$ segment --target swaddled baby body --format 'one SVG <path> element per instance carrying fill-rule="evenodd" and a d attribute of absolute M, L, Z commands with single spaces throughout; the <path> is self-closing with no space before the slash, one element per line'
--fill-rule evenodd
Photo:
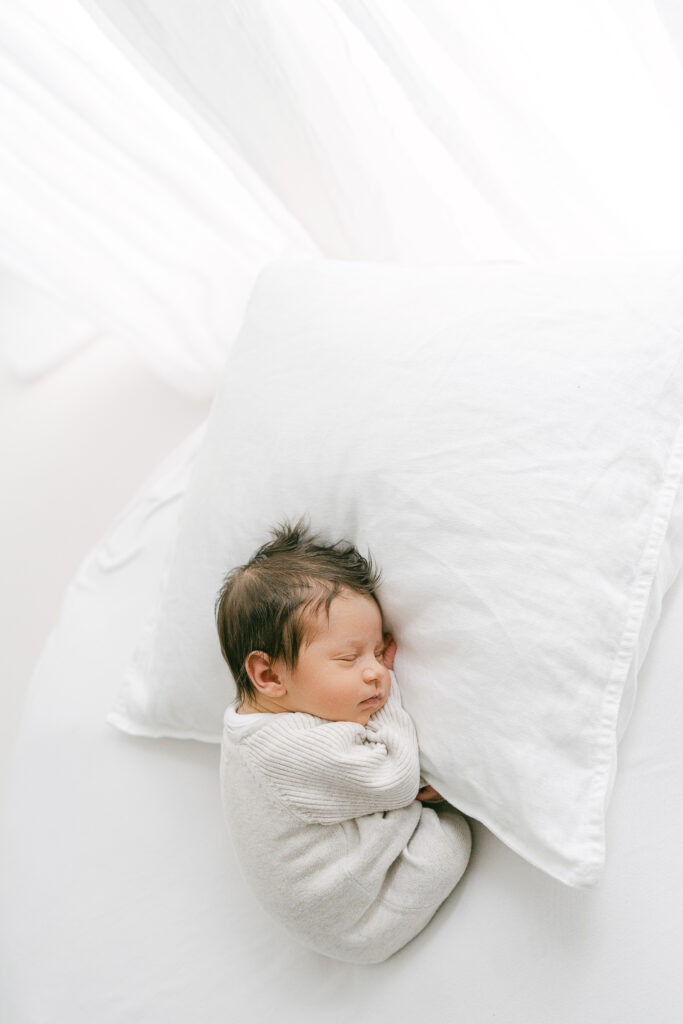
<path fill-rule="evenodd" d="M 461 878 L 470 855 L 470 830 L 463 816 L 421 783 L 417 738 L 412 720 L 403 708 L 393 669 L 396 642 L 385 632 L 376 591 L 379 577 L 369 561 L 344 542 L 324 546 L 301 524 L 281 527 L 247 564 L 228 573 L 215 604 L 221 648 L 238 686 L 238 699 L 226 710 L 221 755 L 221 789 L 224 810 L 240 865 L 260 902 L 304 943 L 327 956 L 365 965 L 385 960 L 421 931 Z"/>

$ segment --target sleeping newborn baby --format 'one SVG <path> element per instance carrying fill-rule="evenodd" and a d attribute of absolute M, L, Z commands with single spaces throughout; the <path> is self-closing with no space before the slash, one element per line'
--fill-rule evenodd
<path fill-rule="evenodd" d="M 226 709 L 221 754 L 221 781 L 223 806 L 238 859 L 259 901 L 306 945 L 332 958 L 363 964 L 384 961 L 422 930 L 461 878 L 470 856 L 471 838 L 466 820 L 430 787 L 421 787 L 416 729 L 402 705 L 393 667 L 396 644 L 384 628 L 376 589 L 380 578 L 369 560 L 348 544 L 323 545 L 300 523 L 279 527 L 248 563 L 229 572 L 216 599 L 216 619 L 222 652 L 235 680 L 239 697 Z"/>

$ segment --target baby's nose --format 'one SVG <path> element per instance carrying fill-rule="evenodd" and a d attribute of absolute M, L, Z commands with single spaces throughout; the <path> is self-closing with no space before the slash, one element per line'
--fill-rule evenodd
<path fill-rule="evenodd" d="M 374 660 L 373 663 L 366 665 L 363 669 L 362 675 L 366 682 L 371 682 L 375 681 L 379 678 L 381 671 L 380 665 Z"/>

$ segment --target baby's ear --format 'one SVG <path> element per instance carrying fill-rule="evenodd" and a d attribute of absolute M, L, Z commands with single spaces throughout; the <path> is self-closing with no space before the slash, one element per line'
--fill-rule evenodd
<path fill-rule="evenodd" d="M 282 693 L 284 684 L 275 669 L 274 664 L 270 656 L 263 651 L 251 651 L 245 660 L 245 668 L 250 679 L 259 692 L 269 696 L 278 696 Z"/>

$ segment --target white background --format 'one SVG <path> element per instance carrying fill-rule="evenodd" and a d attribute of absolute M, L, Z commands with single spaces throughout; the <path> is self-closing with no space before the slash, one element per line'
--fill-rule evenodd
<path fill-rule="evenodd" d="M 0 356 L 0 485 L 4 499 L 0 503 L 0 642 L 2 647 L 0 693 L 0 802 L 4 794 L 13 744 L 17 735 L 27 684 L 45 641 L 58 616 L 62 595 L 84 556 L 98 542 L 108 526 L 164 456 L 207 415 L 209 402 L 193 401 L 172 390 L 115 338 L 103 335 L 52 372 L 31 382 L 21 381 Z"/>

